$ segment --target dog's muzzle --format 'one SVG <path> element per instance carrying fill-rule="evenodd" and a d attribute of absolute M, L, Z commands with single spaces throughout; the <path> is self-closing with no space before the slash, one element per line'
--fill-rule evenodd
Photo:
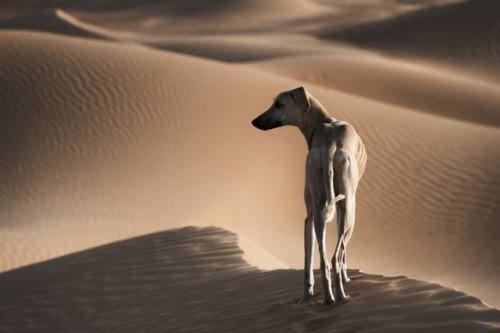
<path fill-rule="evenodd" d="M 276 128 L 282 126 L 281 122 L 277 121 L 272 122 L 274 123 L 269 124 L 269 122 L 265 120 L 262 119 L 262 116 L 260 116 L 258 117 L 252 121 L 252 125 L 257 128 L 261 130 L 268 130 Z"/>

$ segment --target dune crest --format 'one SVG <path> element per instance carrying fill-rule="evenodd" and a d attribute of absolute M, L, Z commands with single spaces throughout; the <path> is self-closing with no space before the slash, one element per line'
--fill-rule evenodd
<path fill-rule="evenodd" d="M 236 63 L 307 54 L 317 54 L 342 52 L 342 48 L 331 45 L 326 45 L 315 38 L 303 35 L 291 34 L 274 34 L 270 36 L 254 35 L 213 35 L 171 36 L 158 37 L 125 33 L 118 33 L 117 35 L 125 39 L 163 50 L 172 51 L 225 62 Z"/>
<path fill-rule="evenodd" d="M 0 29 L 25 30 L 43 31 L 44 32 L 68 35 L 77 37 L 81 37 L 105 40 L 113 40 L 116 39 L 106 34 L 104 30 L 86 23 L 80 21 L 64 11 L 60 9 L 55 9 L 51 10 L 46 10 L 39 12 L 30 13 L 8 19 L 0 20 Z"/>
<path fill-rule="evenodd" d="M 162 2 L 160 8 L 165 15 L 177 18 L 182 17 L 187 18 L 191 17 L 220 16 L 225 18 L 251 18 L 255 19 L 272 18 L 276 19 L 290 17 L 296 18 L 298 17 L 317 14 L 323 11 L 328 11 L 329 7 L 323 6 L 307 0 L 218 0 L 208 3 L 202 0 L 189 0 L 191 1 L 173 2 Z"/>
<path fill-rule="evenodd" d="M 247 264 L 242 258 L 242 251 L 236 246 L 237 236 L 223 229 L 187 227 L 124 240 L 0 274 L 0 330 L 7 332 L 94 332 L 107 331 L 136 332 L 140 330 L 151 332 L 177 331 L 262 332 L 323 332 L 327 331 L 392 332 L 497 332 L 500 325 L 500 311 L 486 306 L 478 299 L 439 285 L 401 277 L 388 277 L 349 270 L 352 281 L 344 286 L 352 299 L 328 306 L 320 305 L 321 295 L 318 289 L 312 302 L 296 305 L 304 274 L 299 270 L 261 271 Z"/>

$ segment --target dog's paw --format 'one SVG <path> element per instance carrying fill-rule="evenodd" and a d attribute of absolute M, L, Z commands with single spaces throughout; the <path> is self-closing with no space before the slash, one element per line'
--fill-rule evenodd
<path fill-rule="evenodd" d="M 350 299 L 352 297 L 348 295 L 344 295 L 342 296 L 335 297 L 336 301 L 338 302 Z"/>
<path fill-rule="evenodd" d="M 298 302 L 297 304 L 299 304 L 304 303 L 310 301 L 313 297 L 314 293 L 312 290 L 307 293 L 304 293 L 302 297 Z"/>
<path fill-rule="evenodd" d="M 333 304 L 335 303 L 335 299 L 331 298 L 326 298 L 320 303 L 323 305 L 328 305 Z"/>

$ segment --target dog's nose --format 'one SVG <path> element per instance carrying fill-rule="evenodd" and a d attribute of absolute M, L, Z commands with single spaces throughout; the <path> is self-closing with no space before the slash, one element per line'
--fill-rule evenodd
<path fill-rule="evenodd" d="M 258 128 L 257 124 L 258 118 L 257 118 L 253 120 L 252 123 L 253 126 Z"/>

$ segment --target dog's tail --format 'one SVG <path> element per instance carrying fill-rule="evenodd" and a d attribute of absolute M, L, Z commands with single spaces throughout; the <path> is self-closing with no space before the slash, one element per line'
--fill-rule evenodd
<path fill-rule="evenodd" d="M 323 169 L 323 174 L 325 182 L 327 199 L 326 204 L 324 210 L 324 218 L 326 222 L 331 222 L 334 216 L 334 209 L 337 202 L 345 198 L 345 195 L 341 194 L 335 196 L 334 185 L 333 181 L 334 175 L 334 170 L 333 166 L 335 150 L 330 150 L 329 146 L 325 146 L 322 151 Z"/>

